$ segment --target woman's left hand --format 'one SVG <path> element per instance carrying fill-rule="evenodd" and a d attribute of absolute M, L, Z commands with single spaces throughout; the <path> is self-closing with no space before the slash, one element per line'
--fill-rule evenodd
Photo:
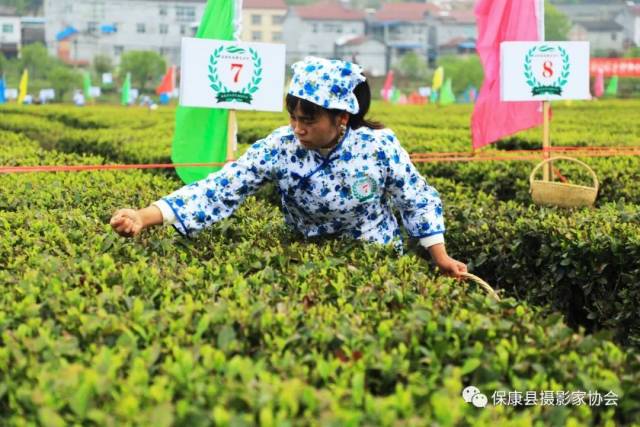
<path fill-rule="evenodd" d="M 428 250 L 434 262 L 435 262 L 442 274 L 453 277 L 461 278 L 462 274 L 467 273 L 467 265 L 452 258 L 447 253 L 444 244 L 436 244 L 429 247 Z"/>
<path fill-rule="evenodd" d="M 461 278 L 462 274 L 467 272 L 467 266 L 463 263 L 452 258 L 447 255 L 446 258 L 436 261 L 436 263 L 441 273 L 452 277 Z"/>

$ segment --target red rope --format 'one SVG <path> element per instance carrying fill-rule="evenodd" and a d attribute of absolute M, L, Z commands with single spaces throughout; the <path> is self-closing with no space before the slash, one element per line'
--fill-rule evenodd
<path fill-rule="evenodd" d="M 552 166 L 552 170 L 555 176 L 559 178 L 562 183 L 567 183 L 568 181 L 568 179 L 563 175 L 561 173 L 557 168 L 553 167 Z"/>
<path fill-rule="evenodd" d="M 456 162 L 514 161 L 534 161 L 540 159 L 545 150 L 514 150 L 512 151 L 485 151 L 474 154 L 467 152 L 449 152 L 415 153 L 410 156 L 414 163 Z M 118 164 L 96 165 L 47 165 L 25 166 L 0 166 L 0 174 L 39 172 L 68 172 L 102 170 L 156 169 L 184 167 L 206 167 L 225 166 L 225 161 L 212 163 L 148 164 Z M 547 151 L 560 152 L 569 151 L 578 157 L 600 157 L 635 156 L 640 155 L 640 147 L 552 147 Z"/>
<path fill-rule="evenodd" d="M 488 154 L 486 153 L 500 153 L 505 155 L 512 154 L 526 154 L 550 152 L 558 152 L 562 153 L 567 152 L 583 151 L 587 152 L 594 151 L 611 151 L 615 152 L 620 151 L 640 151 L 640 147 L 626 147 L 547 147 L 541 149 L 515 150 L 480 151 L 475 153 L 472 152 L 435 152 L 415 153 L 411 154 L 411 158 L 430 157 L 437 157 L 441 156 L 446 157 L 453 157 L 458 156 L 462 157 L 473 156 L 483 156 Z"/>
<path fill-rule="evenodd" d="M 193 163 L 171 164 L 121 164 L 99 165 L 60 165 L 56 166 L 52 165 L 32 166 L 0 166 L 0 173 L 16 173 L 39 172 L 65 172 L 78 171 L 101 170 L 116 170 L 139 169 L 158 169 L 165 168 L 188 167 L 205 167 L 224 166 L 225 162 L 219 162 L 215 163 Z"/>

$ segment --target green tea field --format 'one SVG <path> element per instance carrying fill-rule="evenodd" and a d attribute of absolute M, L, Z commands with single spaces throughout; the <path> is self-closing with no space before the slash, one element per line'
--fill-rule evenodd
<path fill-rule="evenodd" d="M 301 240 L 286 228 L 275 190 L 268 185 L 252 196 L 230 217 L 188 240 L 169 227 L 155 227 L 130 240 L 118 236 L 108 223 L 114 210 L 124 207 L 144 207 L 183 185 L 172 169 L 21 173 L 0 173 L 0 425 L 15 426 L 308 426 L 640 426 L 640 155 L 581 158 L 597 173 L 601 188 L 594 208 L 564 209 L 534 205 L 529 194 L 529 175 L 537 161 L 419 163 L 420 172 L 440 193 L 444 203 L 447 251 L 498 290 L 502 301 L 493 301 L 478 285 L 441 276 L 413 241 L 406 240 L 406 253 L 398 257 L 391 248 L 343 240 Z M 170 163 L 175 110 L 93 106 L 1 106 L 0 111 L 0 166 Z M 601 101 L 554 105 L 551 136 L 553 146 L 590 147 L 640 147 L 640 101 Z M 469 106 L 402 106 L 374 103 L 371 116 L 392 128 L 409 153 L 470 151 Z M 286 114 L 243 112 L 238 114 L 240 151 L 289 121 Z M 506 139 L 485 150 L 500 151 L 540 148 L 541 129 L 533 129 Z M 488 398 L 486 408 L 466 402 L 461 391 L 473 385 Z M 590 177 L 568 165 L 567 176 L 580 183 Z"/>

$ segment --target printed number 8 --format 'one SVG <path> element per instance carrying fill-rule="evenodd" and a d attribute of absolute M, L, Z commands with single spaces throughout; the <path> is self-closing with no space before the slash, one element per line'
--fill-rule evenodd
<path fill-rule="evenodd" d="M 548 78 L 553 76 L 553 68 L 552 70 L 553 63 L 550 61 L 545 61 L 543 64 L 543 74 L 542 72 L 543 77 Z"/>

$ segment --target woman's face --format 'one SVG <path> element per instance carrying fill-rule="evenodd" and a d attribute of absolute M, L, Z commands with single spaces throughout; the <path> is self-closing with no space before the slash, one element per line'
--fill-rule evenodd
<path fill-rule="evenodd" d="M 314 117 L 305 115 L 298 104 L 295 109 L 290 115 L 290 125 L 303 148 L 310 149 L 326 148 L 333 145 L 337 138 L 340 132 L 340 124 L 347 121 L 348 116 L 345 112 L 344 118 L 340 117 L 332 118 L 328 113 L 324 112 L 317 113 Z"/>

